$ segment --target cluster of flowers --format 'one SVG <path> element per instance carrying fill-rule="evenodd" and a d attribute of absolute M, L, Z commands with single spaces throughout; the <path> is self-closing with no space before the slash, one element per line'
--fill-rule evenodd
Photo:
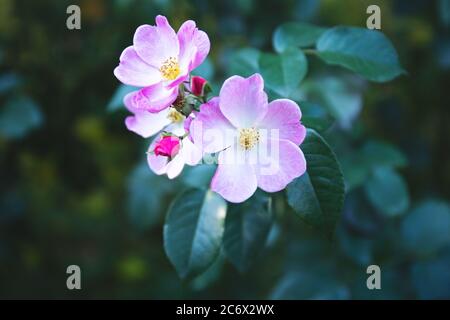
<path fill-rule="evenodd" d="M 210 91 L 207 80 L 189 74 L 204 61 L 210 50 L 210 42 L 206 33 L 198 29 L 193 21 L 185 21 L 176 34 L 164 16 L 156 16 L 156 26 L 143 25 L 136 30 L 132 45 L 124 50 L 120 58 L 120 63 L 113 73 L 122 83 L 142 88 L 127 95 L 124 99 L 124 104 L 133 115 L 126 118 L 125 122 L 128 129 L 146 138 L 156 135 L 148 149 L 148 165 L 158 175 L 166 174 L 171 179 L 179 175 L 186 164 L 192 166 L 199 164 L 206 154 L 216 156 L 218 166 L 211 183 L 211 189 L 230 202 L 242 202 L 251 197 L 258 187 L 267 192 L 276 192 L 285 188 L 291 181 L 305 172 L 307 163 L 299 146 L 305 138 L 306 128 L 300 123 L 301 111 L 296 103 L 287 99 L 278 99 L 269 103 L 264 88 L 264 80 L 258 73 L 247 78 L 232 76 L 225 81 L 218 97 L 206 99 Z"/>

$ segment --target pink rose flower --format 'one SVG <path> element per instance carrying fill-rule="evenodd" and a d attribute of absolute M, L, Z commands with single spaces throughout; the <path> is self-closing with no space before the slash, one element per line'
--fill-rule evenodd
<path fill-rule="evenodd" d="M 213 98 L 207 103 L 200 106 L 200 111 L 192 122 L 190 130 L 194 143 L 206 153 L 218 153 L 218 167 L 211 183 L 212 190 L 218 193 L 226 200 L 237 203 L 242 202 L 251 197 L 258 187 L 267 192 L 276 192 L 282 190 L 294 179 L 304 174 L 306 167 L 306 162 L 303 154 L 299 147 L 306 135 L 306 128 L 300 123 L 301 111 L 296 103 L 287 99 L 275 100 L 268 104 L 267 94 L 263 91 L 264 83 L 262 78 L 258 73 L 248 78 L 234 76 L 226 80 L 222 87 L 218 98 Z"/>
<path fill-rule="evenodd" d="M 189 73 L 203 62 L 210 50 L 210 44 L 207 34 L 197 28 L 195 23 L 191 20 L 184 22 L 176 34 L 164 16 L 158 15 L 156 19 L 156 26 L 144 25 L 138 27 L 135 33 L 132 46 L 127 47 L 121 54 L 119 66 L 113 71 L 116 77 L 125 84 L 144 88 L 138 91 L 134 92 L 137 108 L 153 112 L 158 112 L 170 106 L 177 99 L 179 85 L 189 79 Z"/>
<path fill-rule="evenodd" d="M 148 164 L 151 170 L 155 172 L 158 175 L 167 174 L 168 178 L 172 179 L 178 176 L 182 171 L 185 164 L 193 166 L 199 163 L 203 155 L 200 149 L 192 143 L 190 139 L 186 137 L 182 139 L 172 136 L 168 136 L 164 137 L 160 134 L 154 139 L 149 148 L 147 159 Z"/>

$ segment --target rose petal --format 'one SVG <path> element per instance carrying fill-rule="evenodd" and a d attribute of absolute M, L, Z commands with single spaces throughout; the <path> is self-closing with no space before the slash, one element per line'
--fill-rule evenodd
<path fill-rule="evenodd" d="M 270 137 L 277 138 L 272 135 L 277 134 L 279 139 L 291 140 L 295 145 L 300 145 L 303 141 L 306 135 L 306 128 L 300 123 L 301 115 L 300 109 L 294 101 L 286 99 L 278 99 L 269 103 L 267 113 L 258 125 L 259 128 L 267 129 Z M 274 134 L 273 130 L 277 130 Z"/>
<path fill-rule="evenodd" d="M 126 126 L 129 130 L 138 134 L 145 138 L 147 138 L 161 131 L 165 127 L 171 123 L 168 117 L 169 109 L 163 110 L 157 113 L 151 113 L 145 110 L 139 109 L 134 106 L 134 95 L 138 94 L 136 91 L 126 95 L 124 99 L 124 103 L 128 110 L 134 114 L 134 115 L 126 118 L 125 121 Z"/>
<path fill-rule="evenodd" d="M 264 117 L 267 111 L 267 104 L 268 102 L 266 93 L 263 91 L 264 83 L 262 78 L 259 74 L 255 74 L 247 78 L 243 78 L 239 76 L 232 76 L 225 81 L 220 91 L 220 108 L 224 116 L 237 128 L 248 128 L 252 127 Z"/>
<path fill-rule="evenodd" d="M 169 179 L 172 179 L 178 176 L 182 171 L 185 163 L 183 157 L 179 154 L 178 153 L 167 165 L 167 175 Z"/>
<path fill-rule="evenodd" d="M 202 158 L 202 154 L 201 149 L 194 145 L 188 137 L 187 137 L 183 139 L 182 144 L 182 148 L 180 152 L 180 153 L 183 158 L 185 163 L 189 165 L 193 166 L 198 164 Z"/>
<path fill-rule="evenodd" d="M 140 57 L 146 62 L 159 70 L 161 66 L 168 58 L 173 57 L 177 58 L 179 54 L 179 45 L 177 36 L 175 32 L 169 24 L 165 16 L 158 15 L 156 18 L 156 26 L 145 25 L 141 26 L 136 30 L 133 41 L 135 50 Z"/>
<path fill-rule="evenodd" d="M 249 164 L 226 164 L 229 162 L 222 159 L 229 157 L 226 155 L 229 149 L 228 150 L 221 152 L 219 156 L 219 164 L 211 183 L 211 189 L 221 195 L 225 199 L 230 202 L 239 203 L 244 201 L 251 197 L 257 188 L 257 181 L 253 166 Z"/>
<path fill-rule="evenodd" d="M 125 120 L 125 122 L 127 129 L 145 138 L 151 137 L 152 136 L 165 128 L 165 127 L 172 122 L 167 118 L 167 113 L 165 109 L 159 113 L 151 113 L 147 111 L 140 111 L 134 114 L 134 116 L 128 116 Z"/>
<path fill-rule="evenodd" d="M 305 173 L 306 169 L 306 161 L 303 153 L 297 145 L 288 140 L 270 140 L 266 143 L 260 144 L 259 161 L 254 167 L 257 177 L 257 181 L 258 187 L 267 192 L 276 192 L 282 190 L 294 179 Z M 266 152 L 263 151 L 265 148 Z"/>
<path fill-rule="evenodd" d="M 161 76 L 160 71 L 151 66 L 142 60 L 136 52 L 134 48 L 130 46 L 123 51 L 120 57 L 120 61 L 119 66 L 114 69 L 114 74 L 122 83 L 133 86 L 143 87 L 152 85 L 157 83 L 162 80 Z"/>
<path fill-rule="evenodd" d="M 180 51 L 179 60 L 181 69 L 190 72 L 202 63 L 208 54 L 210 50 L 210 42 L 208 37 L 206 33 L 197 29 L 194 21 L 189 20 L 183 23 L 179 30 L 177 35 L 179 40 L 180 47 Z"/>
<path fill-rule="evenodd" d="M 185 131 L 183 122 L 175 122 L 177 123 L 172 123 L 167 126 L 164 130 L 173 134 L 177 136 L 182 136 L 186 133 Z"/>
<path fill-rule="evenodd" d="M 190 133 L 194 143 L 200 147 L 205 153 L 213 153 L 221 151 L 230 146 L 234 143 L 237 131 L 225 117 L 221 112 L 219 106 L 219 98 L 214 98 L 200 106 L 200 111 L 192 122 L 190 128 Z"/>
<path fill-rule="evenodd" d="M 168 89 L 161 83 L 160 83 L 144 88 L 138 91 L 133 92 L 126 97 L 128 101 L 126 103 L 127 108 L 132 112 L 140 111 L 158 112 L 164 109 L 169 107 L 176 99 L 178 94 L 178 88 Z"/>
<path fill-rule="evenodd" d="M 178 87 L 180 84 L 189 79 L 189 73 L 187 72 L 183 73 L 180 73 L 180 74 L 175 80 L 171 81 L 165 81 L 165 85 L 169 88 L 171 88 Z"/>
<path fill-rule="evenodd" d="M 183 126 L 184 124 L 184 128 L 185 132 L 189 134 L 188 137 L 193 143 L 193 139 L 190 133 L 190 127 L 192 122 L 197 114 L 196 110 L 195 112 L 194 110 L 185 120 Z"/>

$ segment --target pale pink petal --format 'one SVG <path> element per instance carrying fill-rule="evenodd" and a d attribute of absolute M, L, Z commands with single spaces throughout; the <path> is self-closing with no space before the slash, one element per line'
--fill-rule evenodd
<path fill-rule="evenodd" d="M 165 87 L 161 82 L 157 84 L 153 85 L 134 92 L 127 97 L 128 101 L 128 109 L 132 112 L 136 112 L 136 110 L 143 110 L 151 112 L 158 112 L 164 109 L 169 107 L 176 99 L 178 94 L 178 88 L 169 89 Z"/>
<path fill-rule="evenodd" d="M 165 114 L 164 110 L 159 113 L 151 113 L 147 111 L 137 112 L 134 116 L 129 116 L 125 119 L 125 123 L 128 130 L 132 131 L 140 135 L 145 138 L 152 136 L 160 131 L 170 123 L 170 121 Z"/>
<path fill-rule="evenodd" d="M 189 165 L 193 166 L 198 164 L 202 158 L 202 153 L 201 149 L 194 145 L 188 137 L 187 137 L 183 139 L 182 144 L 182 148 L 180 152 L 180 153 L 183 158 L 185 163 Z"/>
<path fill-rule="evenodd" d="M 168 113 L 169 109 L 162 110 L 158 113 L 151 113 L 145 110 L 137 109 L 133 107 L 132 103 L 135 92 L 129 94 L 125 96 L 124 101 L 125 106 L 135 115 L 131 116 L 128 116 L 125 120 L 126 127 L 131 131 L 136 133 L 140 135 L 145 138 L 147 138 L 159 132 L 165 127 L 171 123 L 168 117 Z"/>
<path fill-rule="evenodd" d="M 180 153 L 179 155 L 178 153 L 167 165 L 167 175 L 169 179 L 172 179 L 178 176 L 182 171 L 185 163 L 183 158 Z"/>
<path fill-rule="evenodd" d="M 177 34 L 179 40 L 180 48 L 179 60 L 181 69 L 190 72 L 201 64 L 204 60 L 208 54 L 210 49 L 210 42 L 208 37 L 206 33 L 202 31 L 198 30 L 194 21 L 189 20 L 183 23 L 179 30 Z"/>
<path fill-rule="evenodd" d="M 154 173 L 158 175 L 162 175 L 166 173 L 168 161 L 168 158 L 166 157 L 161 156 L 157 156 L 153 154 L 149 154 L 147 157 L 148 164 L 150 168 Z"/>
<path fill-rule="evenodd" d="M 211 189 L 219 194 L 229 202 L 238 203 L 245 201 L 253 195 L 257 188 L 257 181 L 253 166 L 249 164 L 241 163 L 243 164 L 226 164 L 229 162 L 221 158 L 226 157 L 228 151 L 221 152 L 219 156 L 219 164 L 211 183 Z"/>
<path fill-rule="evenodd" d="M 267 129 L 269 133 L 269 137 L 276 138 L 275 134 L 280 139 L 290 140 L 297 145 L 300 145 L 304 140 L 306 133 L 305 127 L 300 123 L 301 115 L 300 109 L 294 101 L 286 99 L 278 99 L 280 100 L 275 100 L 269 103 L 267 113 L 263 119 L 257 124 L 258 128 Z"/>
<path fill-rule="evenodd" d="M 193 143 L 193 140 L 190 134 L 190 128 L 191 124 L 198 112 L 196 111 L 194 111 L 185 119 L 184 124 L 184 129 L 186 133 L 189 133 L 189 138 Z"/>
<path fill-rule="evenodd" d="M 247 78 L 243 78 L 239 76 L 232 76 L 225 81 L 220 92 L 220 108 L 224 116 L 237 128 L 248 128 L 252 127 L 264 117 L 267 111 L 268 105 L 267 94 L 263 91 L 264 83 L 262 78 L 259 74 L 255 74 Z"/>
<path fill-rule="evenodd" d="M 123 51 L 120 57 L 120 61 L 119 66 L 114 69 L 114 74 L 122 83 L 133 86 L 143 87 L 152 85 L 162 81 L 161 72 L 145 62 L 139 57 L 134 48 L 130 46 Z"/>
<path fill-rule="evenodd" d="M 276 192 L 283 189 L 294 179 L 304 174 L 306 170 L 306 162 L 303 153 L 297 145 L 288 140 L 269 140 L 267 144 L 261 143 L 259 148 L 267 151 L 260 151 L 259 163 L 254 165 L 257 178 L 258 187 L 267 192 Z"/>
<path fill-rule="evenodd" d="M 185 130 L 183 122 L 178 122 L 174 123 L 171 123 L 163 130 L 169 132 L 177 136 L 182 136 L 186 133 Z"/>
<path fill-rule="evenodd" d="M 233 144 L 237 133 L 237 130 L 233 126 L 224 116 L 221 112 L 219 106 L 219 98 L 214 98 L 200 106 L 200 111 L 192 122 L 190 128 L 190 134 L 195 144 L 202 148 L 203 152 L 210 153 L 218 152 L 228 147 Z"/>
<path fill-rule="evenodd" d="M 156 26 L 144 25 L 137 28 L 134 37 L 134 47 L 138 55 L 146 62 L 159 70 L 161 66 L 168 58 L 172 57 L 177 58 L 179 54 L 179 45 L 177 36 L 175 32 L 169 24 L 165 16 L 158 15 L 156 18 Z"/>
<path fill-rule="evenodd" d="M 156 156 L 153 151 L 156 143 L 161 137 L 161 135 L 158 135 L 152 142 L 148 150 L 147 161 L 150 168 L 154 173 L 158 175 L 162 175 L 166 173 L 167 171 L 168 158 L 166 157 L 160 156 Z"/>

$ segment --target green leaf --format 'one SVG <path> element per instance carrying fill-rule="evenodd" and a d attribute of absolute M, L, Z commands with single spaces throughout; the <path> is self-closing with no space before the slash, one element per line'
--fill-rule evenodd
<path fill-rule="evenodd" d="M 405 156 L 399 149 L 392 145 L 385 142 L 373 140 L 374 141 L 369 141 L 361 148 L 361 153 L 366 160 L 372 166 L 384 166 L 397 168 L 399 167 L 403 167 L 407 164 L 407 160 Z"/>
<path fill-rule="evenodd" d="M 345 214 L 342 221 L 350 230 L 356 234 L 368 236 L 369 235 L 373 235 L 379 231 L 382 226 L 380 222 L 381 222 L 379 217 L 376 213 L 372 206 L 368 206 L 367 200 L 364 194 L 363 190 L 359 189 L 352 192 L 347 193 L 344 206 L 344 210 Z"/>
<path fill-rule="evenodd" d="M 129 93 L 133 91 L 138 90 L 138 88 L 132 86 L 121 84 L 116 90 L 113 96 L 109 102 L 107 107 L 107 111 L 109 112 L 113 112 L 118 110 L 124 106 L 123 101 L 124 97 Z"/>
<path fill-rule="evenodd" d="M 167 255 L 181 278 L 185 278 L 197 275 L 207 269 L 215 260 L 220 250 L 224 228 L 224 224 L 226 213 L 226 203 L 224 199 L 214 192 L 197 189 L 188 189 L 180 194 L 171 205 L 167 215 L 164 227 L 164 247 Z"/>
<path fill-rule="evenodd" d="M 372 81 L 381 82 L 389 81 L 405 72 L 400 65 L 396 50 L 386 36 L 379 31 L 362 28 L 337 26 L 327 31 L 322 34 L 317 43 L 318 56 L 328 63 L 334 65 L 339 65 L 347 68 L 363 76 Z"/>
<path fill-rule="evenodd" d="M 403 153 L 393 145 L 383 142 L 374 140 L 372 141 L 368 141 L 362 148 L 352 152 L 348 152 L 340 158 L 342 167 L 344 174 L 347 190 L 351 190 L 364 184 L 374 170 L 378 167 L 385 166 L 383 167 L 399 168 L 404 166 L 407 164 L 407 160 Z"/>
<path fill-rule="evenodd" d="M 413 285 L 419 299 L 432 299 L 436 300 L 443 299 L 450 299 L 450 275 L 449 271 L 450 261 L 450 251 L 448 250 L 442 254 L 427 261 L 417 261 L 413 263 L 410 273 L 410 280 Z"/>
<path fill-rule="evenodd" d="M 209 266 L 207 270 L 193 279 L 190 284 L 191 288 L 196 291 L 200 291 L 205 289 L 210 286 L 220 278 L 225 262 L 224 254 L 222 253 L 217 256 L 217 257 L 213 263 Z"/>
<path fill-rule="evenodd" d="M 370 178 L 364 185 L 367 197 L 377 210 L 387 216 L 397 216 L 403 213 L 408 209 L 410 200 L 409 199 L 409 195 L 406 184 L 402 177 L 395 172 L 392 168 L 386 167 L 379 167 L 374 169 Z"/>
<path fill-rule="evenodd" d="M 275 54 L 264 53 L 260 55 L 259 63 L 262 75 L 265 81 L 265 85 L 268 90 L 280 97 L 286 98 L 290 97 L 293 91 L 297 89 L 300 83 L 304 78 L 307 72 L 308 66 L 306 58 L 301 50 L 294 48 L 289 48 L 282 53 L 277 55 Z"/>
<path fill-rule="evenodd" d="M 186 167 L 183 171 L 181 178 L 183 183 L 188 187 L 201 188 L 208 187 L 215 172 L 217 167 L 216 165 L 204 164 L 191 167 Z"/>
<path fill-rule="evenodd" d="M 128 187 L 127 208 L 130 219 L 133 226 L 140 230 L 145 229 L 153 225 L 157 222 L 165 208 L 163 200 L 172 193 L 174 182 L 169 180 L 165 177 L 156 175 L 151 171 L 146 163 L 142 163 L 133 170 L 128 180 Z M 154 187 L 156 184 L 157 188 Z"/>
<path fill-rule="evenodd" d="M 238 50 L 232 54 L 230 58 L 229 75 L 239 75 L 245 77 L 251 76 L 253 74 L 259 72 L 259 60 L 261 53 L 257 50 L 253 48 L 244 48 Z"/>
<path fill-rule="evenodd" d="M 341 166 L 344 175 L 346 190 L 347 192 L 363 185 L 366 180 L 370 174 L 372 169 L 368 164 L 363 156 L 357 151 L 347 152 L 339 158 Z"/>
<path fill-rule="evenodd" d="M 8 100 L 4 106 L 0 110 L 0 134 L 8 138 L 20 138 L 26 135 L 30 131 L 40 126 L 43 121 L 43 116 L 37 104 L 27 97 L 21 96 L 15 97 Z"/>
<path fill-rule="evenodd" d="M 322 132 L 328 129 L 332 125 L 334 121 L 332 116 L 327 112 L 327 110 L 320 105 L 304 101 L 299 103 L 300 108 L 302 113 L 302 117 L 301 120 L 302 124 L 309 128 L 313 129 L 317 131 Z"/>
<path fill-rule="evenodd" d="M 315 274 L 313 270 L 308 272 L 295 272 L 289 273 L 283 276 L 272 293 L 270 299 L 279 300 L 298 300 L 302 299 L 321 300 L 344 300 L 350 298 L 350 291 L 346 286 L 335 279 L 332 276 Z"/>
<path fill-rule="evenodd" d="M 445 202 L 437 200 L 429 200 L 421 203 L 406 216 L 402 222 L 401 231 L 403 246 L 411 255 L 420 256 L 431 255 L 443 248 L 450 245 L 450 206 Z"/>
<path fill-rule="evenodd" d="M 248 269 L 263 250 L 272 224 L 271 198 L 259 192 L 248 200 L 241 204 L 231 204 L 229 207 L 225 224 L 224 243 L 224 249 L 227 257 L 240 272 L 244 272 Z"/>
<path fill-rule="evenodd" d="M 306 23 L 300 23 L 290 22 L 282 25 L 277 28 L 274 33 L 273 38 L 273 44 L 275 51 L 282 52 L 289 47 L 306 47 L 314 45 L 318 39 L 326 29 Z"/>
<path fill-rule="evenodd" d="M 344 227 L 341 224 L 337 231 L 337 238 L 339 242 L 340 247 L 343 253 L 355 263 L 361 266 L 367 266 L 371 264 L 372 258 L 372 243 L 369 239 L 360 237 L 352 233 Z"/>
<path fill-rule="evenodd" d="M 305 92 L 308 100 L 312 100 L 316 101 L 328 109 L 329 112 L 342 128 L 349 129 L 362 108 L 362 99 L 361 92 L 352 86 L 350 79 L 343 77 L 338 77 L 327 76 L 318 78 L 313 82 L 304 83 L 303 89 Z"/>
<path fill-rule="evenodd" d="M 320 135 L 313 130 L 308 129 L 306 138 L 300 147 L 304 152 L 307 164 L 307 172 L 303 175 L 292 182 L 287 186 L 287 195 L 288 203 L 300 217 L 310 224 L 323 230 L 329 235 L 333 232 L 342 210 L 344 197 L 344 182 L 342 173 L 338 162 L 334 153 L 330 147 Z"/>

